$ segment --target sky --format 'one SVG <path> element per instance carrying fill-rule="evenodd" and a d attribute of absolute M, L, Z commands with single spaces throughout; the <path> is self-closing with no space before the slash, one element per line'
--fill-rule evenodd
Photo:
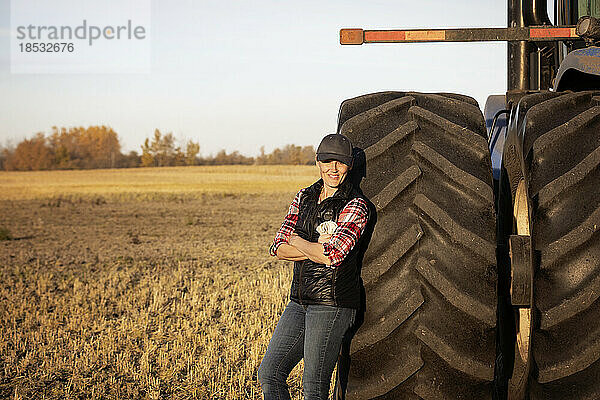
<path fill-rule="evenodd" d="M 263 145 L 266 152 L 288 144 L 316 146 L 324 135 L 335 131 L 339 105 L 344 99 L 384 90 L 463 93 L 474 97 L 483 109 L 487 95 L 504 93 L 506 89 L 506 43 L 375 44 L 358 46 L 340 46 L 338 29 L 356 27 L 368 29 L 490 27 L 506 27 L 506 2 L 497 0 L 343 1 L 263 1 L 151 0 L 150 46 L 151 61 L 148 73 L 16 74 L 10 70 L 10 0 L 0 1 L 0 145 L 13 144 L 38 132 L 49 132 L 52 127 L 108 125 L 118 132 L 124 151 L 136 150 L 158 127 L 163 133 L 172 132 L 181 143 L 191 140 L 199 143 L 203 157 L 223 149 L 256 156 Z"/>

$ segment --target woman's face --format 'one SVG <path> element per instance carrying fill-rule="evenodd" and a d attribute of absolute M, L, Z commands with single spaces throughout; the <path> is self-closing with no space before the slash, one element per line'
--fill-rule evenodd
<path fill-rule="evenodd" d="M 324 161 L 317 161 L 317 165 L 319 169 L 320 175 L 325 185 L 331 188 L 335 188 L 337 189 L 347 176 L 351 167 L 337 160 L 326 160 Z"/>

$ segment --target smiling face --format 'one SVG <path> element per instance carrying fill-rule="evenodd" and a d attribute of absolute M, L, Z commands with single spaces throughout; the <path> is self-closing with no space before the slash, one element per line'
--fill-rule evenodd
<path fill-rule="evenodd" d="M 324 161 L 317 161 L 317 165 L 319 169 L 320 176 L 323 180 L 325 186 L 330 189 L 337 189 L 347 176 L 349 171 L 350 171 L 351 167 L 339 161 L 335 160 L 326 160 Z"/>

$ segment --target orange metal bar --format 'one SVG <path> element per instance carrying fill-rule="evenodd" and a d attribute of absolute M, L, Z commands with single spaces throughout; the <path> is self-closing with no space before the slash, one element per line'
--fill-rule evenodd
<path fill-rule="evenodd" d="M 550 27 L 546 26 L 536 26 L 532 27 L 492 28 L 439 29 L 392 30 L 341 29 L 340 34 L 340 44 L 385 43 L 430 42 L 465 42 L 488 41 L 550 41 L 579 39 L 575 32 L 575 26 Z"/>
<path fill-rule="evenodd" d="M 575 32 L 575 28 L 565 27 L 559 28 L 530 28 L 530 38 L 565 37 L 577 37 Z"/>

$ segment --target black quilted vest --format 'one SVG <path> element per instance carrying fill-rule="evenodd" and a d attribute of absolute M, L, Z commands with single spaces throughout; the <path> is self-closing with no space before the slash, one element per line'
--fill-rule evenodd
<path fill-rule="evenodd" d="M 295 262 L 290 296 L 293 301 L 303 305 L 318 304 L 359 309 L 360 305 L 360 292 L 361 288 L 360 273 L 360 267 L 357 256 L 359 247 L 359 242 L 340 264 L 334 268 L 308 260 Z M 333 196 L 329 197 L 318 204 L 319 195 L 323 186 L 323 181 L 319 180 L 304 191 L 300 199 L 299 216 L 296 226 L 296 233 L 302 238 L 311 242 L 317 242 L 319 235 L 315 228 L 321 223 L 328 220 L 337 221 L 340 213 L 349 201 L 357 197 L 363 197 L 361 193 L 354 188 L 347 178 Z"/>

